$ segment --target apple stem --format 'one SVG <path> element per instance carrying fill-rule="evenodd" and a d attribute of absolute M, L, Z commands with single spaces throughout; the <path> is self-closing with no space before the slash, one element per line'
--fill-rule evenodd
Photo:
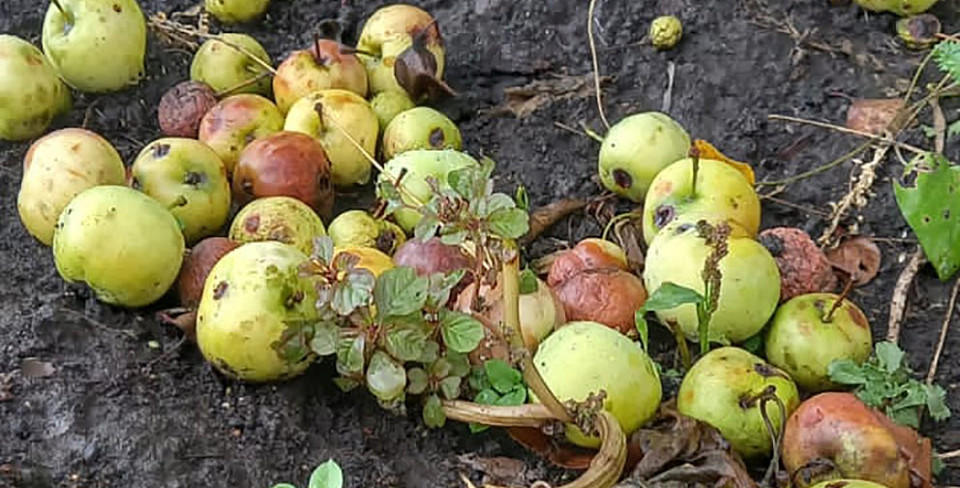
<path fill-rule="evenodd" d="M 68 16 L 67 12 L 65 10 L 59 0 L 51 0 L 52 4 L 59 10 L 62 15 L 67 16 Z"/>
<path fill-rule="evenodd" d="M 828 323 L 832 322 L 834 312 L 840 307 L 852 289 L 854 281 L 851 276 L 847 282 L 841 294 L 832 306 L 828 312 L 822 319 L 823 322 Z"/>
<path fill-rule="evenodd" d="M 692 177 L 691 192 L 691 196 L 696 196 L 696 191 L 697 179 L 699 171 L 699 167 L 700 151 L 696 146 L 692 146 L 689 151 L 689 157 L 692 158 Z"/>
<path fill-rule="evenodd" d="M 677 344 L 682 364 L 685 370 L 689 370 L 692 365 L 692 357 L 688 346 L 686 337 L 679 325 L 671 325 L 670 329 L 673 333 Z"/>

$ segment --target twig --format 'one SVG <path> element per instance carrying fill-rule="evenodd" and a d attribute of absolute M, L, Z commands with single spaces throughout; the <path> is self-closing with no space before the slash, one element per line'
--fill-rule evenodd
<path fill-rule="evenodd" d="M 828 129 L 844 133 L 860 136 L 874 141 L 892 144 L 917 154 L 925 154 L 930 151 L 924 150 L 908 144 L 897 141 L 889 137 L 873 134 L 828 123 L 812 120 L 776 114 L 771 114 L 767 117 L 772 120 L 778 120 L 809 125 Z"/>
<path fill-rule="evenodd" d="M 579 125 L 584 132 L 591 138 L 600 143 L 603 143 L 603 137 L 601 136 L 590 128 L 582 121 L 580 121 Z"/>
<path fill-rule="evenodd" d="M 791 202 L 769 195 L 760 195 L 760 200 L 768 200 L 777 204 L 803 211 L 808 213 L 825 217 L 830 217 L 830 213 L 828 212 L 811 207 Z"/>
<path fill-rule="evenodd" d="M 870 162 L 862 165 L 860 172 L 853 187 L 833 209 L 831 221 L 818 240 L 821 245 L 829 243 L 845 214 L 852 207 L 863 208 L 867 202 L 866 194 L 872 186 L 876 178 L 876 170 L 892 146 L 888 142 L 875 149 L 873 158 Z"/>
<path fill-rule="evenodd" d="M 675 78 L 675 74 L 676 66 L 674 61 L 668 62 L 668 67 L 667 71 L 668 79 L 667 87 L 663 95 L 661 111 L 665 113 L 669 113 L 672 103 L 672 94 Z"/>
<path fill-rule="evenodd" d="M 589 46 L 591 51 L 594 75 L 594 80 L 595 86 L 597 107 L 602 121 L 609 131 L 610 125 L 605 115 L 602 102 L 602 94 L 601 90 L 598 60 L 597 52 L 593 32 L 594 12 L 597 0 L 590 0 L 588 11 L 588 20 L 587 25 Z"/>
<path fill-rule="evenodd" d="M 934 456 L 941 460 L 950 459 L 960 457 L 960 449 L 955 450 L 943 453 L 939 453 Z"/>
<path fill-rule="evenodd" d="M 268 71 L 275 76 L 277 71 L 269 62 L 262 59 L 241 45 L 225 39 L 223 35 L 203 32 L 196 28 L 166 19 L 164 15 L 157 14 L 151 17 L 148 21 L 148 25 L 165 33 L 174 37 L 189 36 L 205 39 L 211 39 L 216 40 L 242 53 Z"/>
<path fill-rule="evenodd" d="M 554 121 L 554 126 L 560 129 L 585 137 L 593 139 L 589 134 L 566 124 L 562 122 Z"/>
<path fill-rule="evenodd" d="M 949 301 L 947 311 L 942 325 L 938 342 L 926 379 L 928 385 L 933 383 L 937 370 L 939 362 L 945 342 L 954 310 L 957 296 L 960 289 L 960 279 L 956 279 Z"/>
<path fill-rule="evenodd" d="M 253 78 L 248 79 L 227 88 L 219 91 L 215 93 L 215 97 L 219 99 L 220 98 L 233 92 L 247 87 L 253 85 L 272 75 L 268 72 L 263 72 Z"/>
<path fill-rule="evenodd" d="M 942 154 L 945 146 L 947 125 L 945 117 L 939 103 L 939 97 L 930 98 L 929 104 L 933 115 L 933 125 L 935 132 L 935 152 Z"/>
<path fill-rule="evenodd" d="M 870 146 L 870 142 L 865 142 L 849 152 L 825 164 L 800 174 L 780 180 L 758 182 L 757 187 L 772 186 L 787 185 L 816 175 L 827 171 L 845 162 L 849 159 L 854 157 L 866 149 Z"/>
<path fill-rule="evenodd" d="M 891 300 L 888 328 L 886 340 L 895 344 L 898 343 L 900 333 L 901 323 L 906 309 L 908 293 L 912 283 L 918 273 L 921 266 L 926 260 L 925 256 L 921 248 L 918 248 L 911 256 L 908 263 L 899 276 L 896 283 Z"/>
<path fill-rule="evenodd" d="M 112 333 L 124 335 L 132 339 L 138 339 L 135 333 L 125 329 L 116 329 L 108 326 L 80 312 L 65 308 L 61 308 L 60 311 L 79 318 L 91 325 L 95 327 Z"/>

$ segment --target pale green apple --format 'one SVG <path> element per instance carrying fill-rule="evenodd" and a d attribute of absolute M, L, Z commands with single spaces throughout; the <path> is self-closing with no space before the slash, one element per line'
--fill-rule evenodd
<path fill-rule="evenodd" d="M 400 153 L 416 149 L 451 149 L 459 151 L 462 147 L 462 141 L 460 132 L 455 123 L 442 113 L 429 107 L 416 107 L 401 113 L 394 118 L 384 131 L 382 142 L 382 151 L 384 160 L 390 160 Z"/>
<path fill-rule="evenodd" d="M 657 112 L 645 112 L 628 116 L 612 126 L 603 140 L 599 154 L 599 161 L 598 165 L 601 181 L 606 189 L 635 202 L 642 202 L 653 179 L 662 169 L 679 160 L 687 157 L 691 146 L 691 139 L 681 125 L 665 114 Z"/>
<path fill-rule="evenodd" d="M 203 43 L 197 51 L 191 65 L 190 74 L 191 80 L 206 83 L 219 95 L 247 93 L 269 96 L 271 92 L 271 84 L 270 73 L 263 64 L 270 65 L 270 57 L 260 43 L 248 34 L 226 33 L 219 36 L 226 42 L 215 39 L 209 39 Z"/>
<path fill-rule="evenodd" d="M 391 121 L 398 115 L 407 110 L 414 108 L 416 105 L 404 91 L 389 90 L 378 93 L 371 99 L 370 103 L 373 110 L 377 115 L 381 132 L 386 129 Z"/>
<path fill-rule="evenodd" d="M 340 214 L 330 222 L 327 232 L 336 247 L 368 247 L 377 249 L 392 256 L 396 249 L 406 241 L 406 236 L 401 228 L 391 222 L 375 218 L 367 212 L 362 210 L 350 210 Z"/>
<path fill-rule="evenodd" d="M 313 250 L 315 238 L 326 235 L 326 230 L 320 217 L 306 204 L 295 198 L 283 196 L 273 196 L 254 200 L 245 206 L 236 214 L 229 230 L 229 238 L 237 242 L 244 243 L 263 241 L 276 241 L 291 245 L 309 256 Z"/>
<path fill-rule="evenodd" d="M 226 24 L 247 23 L 258 19 L 265 13 L 270 4 L 270 0 L 205 0 L 204 4 L 205 10 L 215 17 L 222 23 Z"/>
<path fill-rule="evenodd" d="M 394 66 L 397 57 L 413 44 L 413 36 L 424 29 L 430 29 L 425 38 L 426 49 L 435 56 L 437 67 L 435 76 L 439 79 L 443 77 L 445 62 L 445 47 L 438 29 L 429 27 L 435 20 L 429 13 L 417 7 L 404 4 L 394 4 L 380 8 L 371 15 L 362 28 L 357 47 L 362 52 L 358 54 L 367 71 L 370 91 L 376 93 L 387 91 L 404 91 L 394 76 Z"/>
<path fill-rule="evenodd" d="M 0 139 L 18 141 L 32 138 L 41 134 L 56 116 L 69 110 L 72 104 L 69 90 L 59 78 L 56 71 L 39 49 L 26 41 L 11 35 L 0 34 Z"/>

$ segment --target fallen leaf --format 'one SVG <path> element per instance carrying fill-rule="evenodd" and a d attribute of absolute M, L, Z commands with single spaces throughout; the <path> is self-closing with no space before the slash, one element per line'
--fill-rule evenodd
<path fill-rule="evenodd" d="M 55 370 L 53 363 L 41 361 L 36 358 L 26 358 L 22 360 L 20 369 L 23 376 L 27 378 L 43 378 L 48 377 L 54 374 Z"/>
<path fill-rule="evenodd" d="M 529 222 L 529 230 L 520 240 L 521 245 L 527 244 L 533 241 L 549 228 L 567 216 L 586 207 L 588 201 L 581 199 L 562 199 L 536 209 L 530 213 Z"/>
<path fill-rule="evenodd" d="M 860 235 L 844 239 L 837 247 L 826 252 L 827 259 L 833 267 L 840 270 L 854 280 L 855 286 L 862 286 L 868 283 L 875 277 L 879 270 L 881 261 L 881 255 L 879 247 L 868 237 Z"/>
<path fill-rule="evenodd" d="M 561 442 L 543 433 L 539 428 L 523 427 L 512 427 L 507 429 L 509 435 L 517 442 L 526 448 L 555 465 L 567 469 L 584 470 L 588 468 L 595 452 L 582 449 Z"/>
<path fill-rule="evenodd" d="M 468 454 L 457 457 L 462 465 L 484 474 L 483 485 L 495 484 L 511 486 L 526 486 L 540 477 L 535 474 L 529 472 L 525 463 L 519 460 L 505 457 L 482 457 L 472 454 Z"/>
<path fill-rule="evenodd" d="M 584 98 L 595 95 L 593 73 L 588 73 L 581 76 L 570 76 L 556 75 L 550 79 L 539 79 L 522 86 L 504 88 L 505 100 L 500 106 L 493 109 L 490 113 L 494 114 L 511 113 L 519 118 L 524 118 L 544 106 L 556 101 L 574 98 Z M 613 78 L 605 76 L 600 78 L 601 84 L 608 83 Z"/>
<path fill-rule="evenodd" d="M 888 130 L 895 130 L 897 116 L 904 106 L 903 100 L 898 98 L 886 99 L 867 99 L 862 98 L 854 100 L 848 110 L 846 126 L 851 129 L 875 135 L 881 135 Z"/>
<path fill-rule="evenodd" d="M 895 196 L 902 214 L 916 235 L 926 256 L 936 269 L 940 280 L 945 281 L 954 275 L 960 266 L 960 194 L 960 167 L 954 166 L 943 156 L 928 152 L 922 161 L 914 160 L 927 165 L 911 164 L 910 172 L 916 172 L 916 184 L 913 188 L 902 186 L 899 181 L 894 181 Z"/>
<path fill-rule="evenodd" d="M 14 397 L 12 390 L 13 388 L 13 380 L 15 375 L 12 371 L 11 373 L 0 373 L 0 402 L 12 400 Z"/>
<path fill-rule="evenodd" d="M 693 145 L 699 152 L 699 157 L 705 159 L 710 159 L 725 162 L 739 171 L 746 177 L 751 186 L 755 183 L 755 175 L 749 164 L 736 161 L 726 156 L 708 142 L 704 140 L 694 140 Z"/>

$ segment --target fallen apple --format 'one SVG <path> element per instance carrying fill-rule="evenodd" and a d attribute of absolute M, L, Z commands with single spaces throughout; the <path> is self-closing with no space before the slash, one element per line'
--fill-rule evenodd
<path fill-rule="evenodd" d="M 657 112 L 645 112 L 628 116 L 612 126 L 602 142 L 599 157 L 599 172 L 601 181 L 606 189 L 635 202 L 642 202 L 652 181 L 659 172 L 671 164 L 687 157 L 691 147 L 691 139 L 681 125 L 665 114 Z"/>
<path fill-rule="evenodd" d="M 219 155 L 229 174 L 232 174 L 239 158 L 246 146 L 255 140 L 280 131 L 283 127 L 283 117 L 275 105 L 269 100 L 261 96 L 252 94 L 240 94 L 225 98 L 207 112 L 201 121 L 198 136 L 199 140 L 209 146 Z"/>
<path fill-rule="evenodd" d="M 602 407 L 616 417 L 627 436 L 654 417 L 660 405 L 662 392 L 660 379 L 653 362 L 639 346 L 623 335 L 604 325 L 592 322 L 570 322 L 549 335 L 540 345 L 533 359 L 534 363 L 548 388 L 561 401 L 585 401 L 589 395 L 603 391 L 606 395 Z M 595 448 L 600 445 L 600 438 L 586 435 L 576 426 L 569 424 L 566 428 L 566 438 L 576 445 Z M 532 390 L 529 395 L 532 403 L 540 402 Z"/>
<path fill-rule="evenodd" d="M 643 211 L 643 228 L 645 241 L 650 244 L 659 231 L 680 215 L 688 213 L 711 214 L 721 219 L 737 223 L 752 236 L 756 236 L 760 225 L 760 204 L 758 196 L 751 185 L 739 170 L 724 162 L 699 158 L 695 188 L 693 182 L 694 160 L 689 158 L 674 162 L 656 174 L 646 195 Z"/>
<path fill-rule="evenodd" d="M 837 479 L 833 480 L 824 481 L 813 486 L 813 488 L 888 488 L 883 485 L 869 481 L 849 479 Z"/>
<path fill-rule="evenodd" d="M 379 9 L 370 16 L 362 28 L 357 45 L 359 56 L 366 68 L 371 92 L 376 93 L 387 91 L 405 91 L 395 76 L 395 65 L 398 56 L 412 46 L 415 36 L 422 35 L 425 49 L 433 55 L 436 68 L 435 73 L 430 73 L 437 79 L 442 78 L 445 64 L 445 49 L 443 39 L 433 17 L 427 12 L 417 7 L 404 4 L 394 4 Z"/>
<path fill-rule="evenodd" d="M 59 78 L 55 69 L 36 47 L 24 40 L 11 35 L 0 34 L 0 100 L 4 101 L 0 106 L 0 139 L 16 141 L 33 138 L 45 131 L 55 117 L 71 108 L 72 102 L 69 90 Z"/>
<path fill-rule="evenodd" d="M 341 254 L 347 254 L 357 257 L 356 267 L 368 270 L 377 278 L 384 272 L 395 267 L 394 263 L 391 257 L 378 249 L 370 247 L 354 246 L 334 247 L 334 260 Z"/>
<path fill-rule="evenodd" d="M 537 277 L 535 289 L 519 295 L 519 313 L 521 334 L 525 345 L 535 347 L 556 329 L 568 322 L 563 305 L 550 287 Z M 472 282 L 464 287 L 456 296 L 455 308 L 465 313 L 475 313 L 481 315 L 483 323 L 490 325 L 489 329 L 502 331 L 504 307 L 502 287 L 498 286 L 503 282 L 499 280 L 497 286 L 482 285 L 479 292 L 475 293 L 476 282 Z M 479 297 L 479 303 L 474 302 L 475 295 Z M 509 351 L 509 346 L 504 342 L 503 346 Z"/>
<path fill-rule="evenodd" d="M 123 186 L 103 185 L 86 189 L 73 198 L 60 215 L 54 235 L 53 250 L 56 268 L 66 282 L 83 282 L 93 290 L 99 300 L 109 304 L 126 307 L 140 307 L 154 302 L 163 296 L 175 281 L 181 265 L 185 248 L 184 239 L 176 218 L 161 204 L 142 193 Z"/>
<path fill-rule="evenodd" d="M 197 138 L 201 121 L 205 114 L 217 104 L 217 96 L 210 87 L 204 83 L 192 81 L 185 81 L 174 86 L 163 95 L 158 106 L 158 122 L 162 132 L 169 137 L 178 137 Z"/>
<path fill-rule="evenodd" d="M 265 13 L 270 4 L 270 0 L 205 0 L 204 4 L 205 10 L 216 18 L 222 23 L 226 24 L 247 23 L 258 19 Z"/>
<path fill-rule="evenodd" d="M 421 276 L 427 276 L 437 273 L 448 273 L 462 269 L 471 269 L 473 261 L 471 257 L 459 246 L 445 244 L 437 236 L 424 241 L 417 239 L 411 239 L 399 247 L 393 257 L 394 262 L 397 267 L 408 267 L 413 269 Z"/>
<path fill-rule="evenodd" d="M 867 360 L 873 348 L 869 323 L 863 312 L 851 301 L 843 299 L 841 304 L 836 305 L 839 296 L 828 293 L 816 293 L 797 296 L 780 306 L 773 318 L 767 332 L 765 343 L 766 357 L 771 363 L 784 370 L 805 390 L 816 392 L 834 388 L 838 386 L 829 379 L 828 368 L 834 360 L 849 359 L 859 364 Z"/>
<path fill-rule="evenodd" d="M 447 149 L 460 150 L 462 146 L 460 131 L 454 123 L 442 113 L 429 107 L 416 107 L 398 114 L 383 132 L 382 149 L 384 159 L 389 160 L 404 152 L 419 149 L 431 149 L 436 150 Z"/>
<path fill-rule="evenodd" d="M 137 0 L 60 0 L 50 3 L 44 19 L 42 31 L 42 42 L 44 53 L 66 83 L 81 91 L 94 93 L 117 91 L 138 83 L 143 76 L 147 36 L 146 21 Z"/>
<path fill-rule="evenodd" d="M 647 293 L 641 279 L 631 273 L 618 269 L 602 268 L 582 271 L 563 281 L 555 287 L 556 295 L 563 305 L 567 319 L 573 321 L 590 321 L 604 324 L 615 329 L 624 334 L 635 334 L 635 313 L 642 308 L 647 298 Z"/>
<path fill-rule="evenodd" d="M 330 222 L 327 231 L 335 246 L 340 247 L 354 246 L 375 248 L 389 255 L 393 254 L 407 240 L 404 232 L 394 223 L 381 219 L 376 219 L 364 210 L 350 210 L 340 214 Z"/>
<path fill-rule="evenodd" d="M 891 12 L 903 17 L 920 14 L 928 10 L 937 3 L 937 0 L 856 0 L 854 2 L 866 10 L 882 12 Z"/>
<path fill-rule="evenodd" d="M 187 244 L 192 244 L 221 230 L 228 218 L 231 200 L 229 183 L 223 163 L 214 151 L 197 140 L 184 138 L 163 138 L 149 144 L 139 153 L 131 169 L 131 186 L 145 193 L 165 206 L 180 221 Z"/>
<path fill-rule="evenodd" d="M 270 72 L 265 65 L 270 65 L 270 57 L 260 43 L 250 35 L 234 33 L 224 33 L 215 38 L 209 39 L 202 44 L 194 56 L 190 70 L 191 80 L 206 83 L 219 95 L 250 93 L 269 96 L 271 92 Z"/>
<path fill-rule="evenodd" d="M 370 101 L 371 107 L 378 119 L 381 132 L 388 127 L 389 123 L 399 114 L 416 106 L 406 93 L 402 91 L 392 90 L 377 93 Z"/>
<path fill-rule="evenodd" d="M 342 89 L 351 91 L 362 97 L 366 96 L 368 88 L 366 71 L 355 55 L 345 51 L 341 44 L 332 40 L 321 39 L 316 41 L 310 48 L 292 52 L 278 67 L 273 79 L 273 92 L 279 109 L 286 114 L 297 100 L 314 92 L 327 89 Z"/>
<path fill-rule="evenodd" d="M 780 298 L 780 277 L 776 262 L 766 249 L 753 239 L 732 234 L 727 240 L 728 254 L 720 260 L 718 268 L 722 275 L 717 306 L 709 322 L 710 340 L 742 342 L 760 331 L 774 313 Z M 699 234 L 696 225 L 680 219 L 660 231 L 648 250 L 643 276 L 647 291 L 653 293 L 667 282 L 693 289 L 702 294 L 705 289 L 702 273 L 711 248 Z M 698 337 L 698 322 L 695 304 L 685 304 L 675 308 L 655 312 L 662 323 L 679 325 L 688 338 L 695 341 Z"/>
<path fill-rule="evenodd" d="M 207 277 L 213 267 L 223 256 L 240 246 L 239 243 L 223 237 L 210 237 L 200 241 L 186 253 L 177 280 L 177 290 L 181 306 L 194 311 L 199 304 Z"/>
<path fill-rule="evenodd" d="M 233 179 L 233 192 L 235 200 L 242 206 L 257 198 L 273 196 L 286 196 L 295 198 L 309 205 L 322 218 L 329 220 L 332 215 L 335 195 L 331 179 L 330 163 L 322 146 L 312 137 L 296 132 L 278 132 L 256 140 L 244 149 L 234 170 Z"/>
<path fill-rule="evenodd" d="M 828 258 L 807 233 L 801 229 L 786 227 L 777 227 L 764 230 L 758 235 L 758 241 L 769 251 L 776 261 L 781 276 L 781 303 L 804 294 L 832 291 L 837 285 L 837 277 Z"/>
<path fill-rule="evenodd" d="M 418 201 L 422 204 L 428 202 L 432 194 L 432 189 L 427 181 L 427 177 L 432 177 L 442 186 L 447 185 L 446 179 L 448 172 L 480 164 L 473 158 L 462 152 L 451 150 L 413 150 L 401 154 L 391 160 L 384 166 L 384 170 L 379 176 L 378 182 L 391 181 L 396 181 L 400 174 L 405 173 L 400 183 L 401 187 L 400 196 L 404 203 L 408 205 L 415 205 Z M 393 216 L 396 221 L 408 234 L 412 233 L 421 216 L 418 211 L 408 208 L 400 208 L 394 212 Z"/>
<path fill-rule="evenodd" d="M 580 272 L 599 269 L 615 269 L 627 271 L 628 267 L 626 254 L 619 246 L 608 240 L 596 238 L 586 238 L 577 243 L 572 249 L 560 253 L 551 264 L 546 283 L 553 287 L 557 286 Z"/>
<path fill-rule="evenodd" d="M 84 190 L 98 185 L 124 185 L 126 177 L 123 162 L 117 150 L 105 139 L 93 132 L 84 129 L 70 128 L 52 132 L 34 142 L 28 150 L 24 159 L 23 174 L 17 200 L 17 207 L 22 222 L 28 232 L 48 247 L 53 240 L 55 226 L 62 211 L 75 196 Z"/>
<path fill-rule="evenodd" d="M 732 448 L 746 458 L 755 458 L 767 456 L 772 452 L 771 435 L 767 428 L 760 408 L 764 408 L 773 428 L 776 432 L 800 403 L 797 387 L 787 374 L 745 350 L 733 347 L 722 347 L 711 351 L 699 359 L 687 373 L 682 382 L 677 397 L 677 409 L 682 414 L 706 422 L 718 430 L 730 443 Z M 781 412 L 777 403 L 782 404 L 785 411 Z M 769 401 L 764 401 L 765 396 L 769 397 Z"/>
<path fill-rule="evenodd" d="M 204 357 L 223 374 L 242 381 L 261 382 L 287 379 L 302 373 L 316 358 L 310 353 L 297 361 L 282 357 L 277 345 L 290 324 L 316 320 L 316 291 L 310 282 L 299 274 L 299 267 L 308 257 L 294 247 L 278 242 L 258 242 L 243 245 L 222 257 L 209 273 L 198 309 L 196 329 L 198 346 Z"/>
<path fill-rule="evenodd" d="M 230 239 L 242 243 L 262 241 L 277 241 L 291 245 L 307 255 L 312 254 L 314 238 L 325 235 L 325 229 L 322 221 L 309 206 L 297 199 L 283 196 L 275 196 L 254 200 L 239 211 L 232 222 L 228 235 Z"/>

